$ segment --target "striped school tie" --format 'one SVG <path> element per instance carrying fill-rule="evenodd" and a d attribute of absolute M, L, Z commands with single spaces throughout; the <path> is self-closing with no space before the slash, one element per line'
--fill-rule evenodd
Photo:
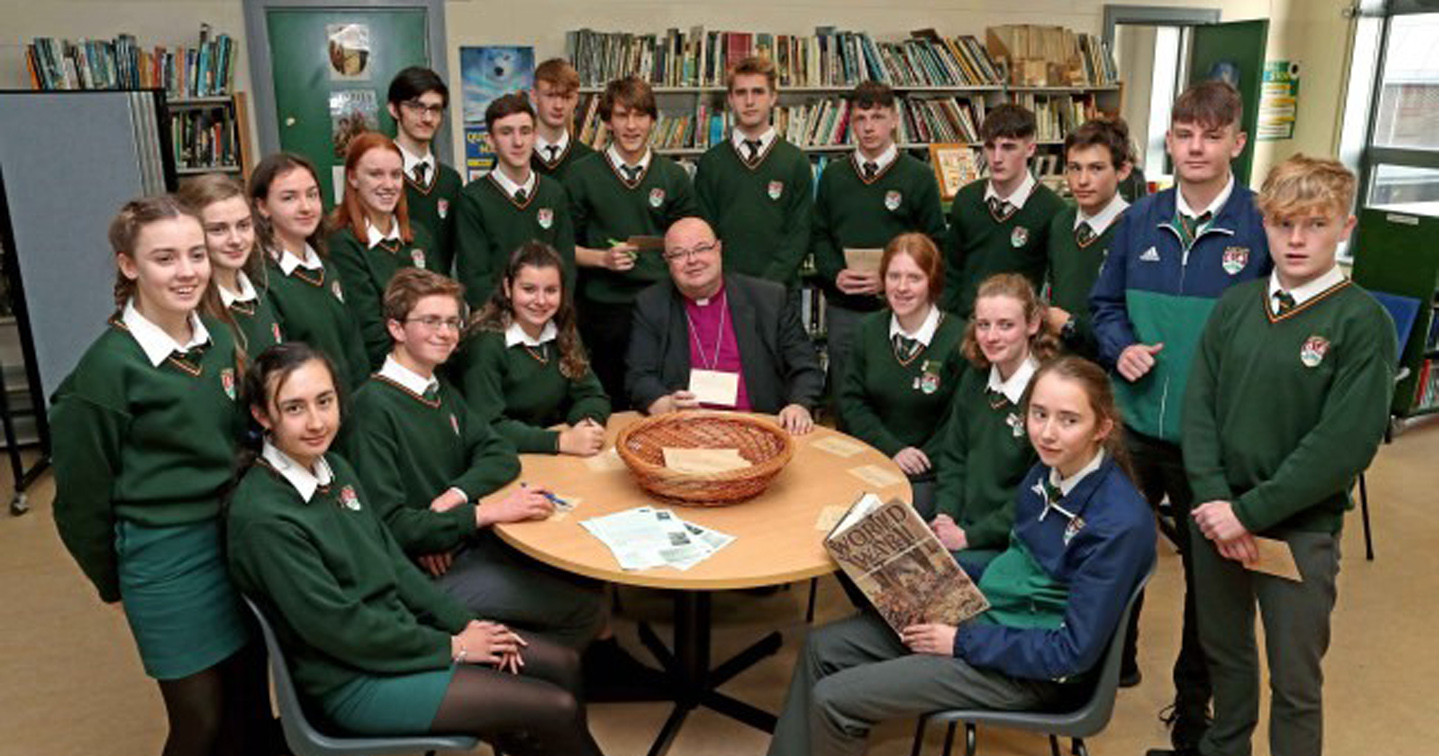
<path fill-rule="evenodd" d="M 1079 226 L 1075 229 L 1075 239 L 1078 246 L 1082 248 L 1088 247 L 1097 237 L 1093 229 L 1088 222 L 1081 222 Z"/>
<path fill-rule="evenodd" d="M 1198 231 L 1212 220 L 1213 213 L 1209 211 L 1204 212 L 1200 216 L 1193 218 L 1177 211 L 1177 228 L 1180 233 L 1183 247 L 1188 250 L 1193 244 L 1197 236 Z"/>
<path fill-rule="evenodd" d="M 991 215 L 998 222 L 1002 222 L 1010 217 L 1013 212 L 1013 206 L 1007 201 L 998 197 L 992 196 L 986 200 L 987 205 Z"/>
<path fill-rule="evenodd" d="M 898 359 L 902 361 L 906 361 L 914 357 L 921 345 L 917 339 L 907 337 L 897 333 L 892 338 L 892 342 Z"/>
<path fill-rule="evenodd" d="M 748 153 L 746 158 L 746 162 L 753 165 L 758 160 L 761 144 L 761 140 L 744 140 L 744 144 L 747 149 Z"/>
<path fill-rule="evenodd" d="M 1297 303 L 1292 294 L 1285 291 L 1276 291 L 1273 295 L 1275 302 L 1275 311 L 1277 315 L 1285 315 L 1295 308 Z"/>

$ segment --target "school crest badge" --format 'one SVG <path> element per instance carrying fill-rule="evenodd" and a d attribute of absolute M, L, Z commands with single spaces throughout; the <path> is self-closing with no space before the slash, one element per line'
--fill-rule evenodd
<path fill-rule="evenodd" d="M 1007 415 L 1005 422 L 1011 428 L 1013 437 L 1018 438 L 1022 437 L 1025 431 L 1024 422 L 1017 413 L 1012 412 Z"/>
<path fill-rule="evenodd" d="M 454 413 L 449 413 L 449 419 L 452 429 L 456 436 L 460 436 L 460 431 L 458 423 L 458 419 Z"/>
<path fill-rule="evenodd" d="M 359 511 L 362 507 L 353 486 L 347 485 L 340 490 L 339 499 L 341 505 L 352 511 Z"/>
<path fill-rule="evenodd" d="M 1232 276 L 1237 275 L 1240 271 L 1244 269 L 1249 259 L 1249 249 L 1245 247 L 1233 247 L 1226 247 L 1222 255 L 1222 266 L 1226 273 Z"/>
<path fill-rule="evenodd" d="M 649 194 L 649 203 L 652 208 L 660 208 L 664 203 L 666 195 L 664 189 L 660 188 L 653 188 Z"/>
<path fill-rule="evenodd" d="M 894 211 L 900 207 L 903 197 L 902 193 L 897 190 L 889 190 L 884 197 L 884 204 L 887 210 Z"/>
<path fill-rule="evenodd" d="M 1073 538 L 1086 524 L 1082 517 L 1076 515 L 1069 522 L 1062 536 L 1062 541 L 1064 545 L 1068 546 L 1068 544 Z"/>
<path fill-rule="evenodd" d="M 333 294 L 337 300 L 343 303 L 345 301 L 341 285 L 339 281 L 333 281 L 331 287 L 331 289 Z"/>
<path fill-rule="evenodd" d="M 1300 359 L 1303 365 L 1309 368 L 1314 368 L 1321 364 L 1330 347 L 1330 342 L 1322 336 L 1312 335 L 1303 343 L 1300 355 Z"/>
<path fill-rule="evenodd" d="M 437 214 L 440 219 L 444 219 L 447 217 L 449 208 L 449 201 L 445 199 L 437 199 Z"/>
<path fill-rule="evenodd" d="M 283 340 L 281 331 L 277 322 L 271 322 L 271 333 L 276 344 L 282 343 Z"/>
<path fill-rule="evenodd" d="M 921 367 L 922 374 L 919 380 L 918 386 L 922 393 L 929 395 L 934 394 L 938 389 L 940 385 L 940 377 L 937 371 L 932 368 L 932 364 L 930 360 L 926 360 Z"/>
<path fill-rule="evenodd" d="M 420 249 L 414 249 L 411 253 L 412 261 L 415 267 L 421 269 L 426 269 L 426 259 L 425 252 Z"/>
<path fill-rule="evenodd" d="M 536 217 L 538 225 L 543 229 L 548 230 L 553 226 L 554 220 L 554 214 L 552 208 L 539 208 Z"/>
<path fill-rule="evenodd" d="M 774 181 L 770 181 L 767 186 L 767 194 L 771 200 L 778 200 L 783 194 L 784 185 L 782 181 L 776 180 Z"/>
<path fill-rule="evenodd" d="M 1017 249 L 1024 246 L 1029 241 L 1029 234 L 1028 229 L 1022 226 L 1017 226 L 1012 231 L 1010 241 L 1013 247 Z"/>
<path fill-rule="evenodd" d="M 220 376 L 222 387 L 227 397 L 233 401 L 236 397 L 236 382 L 234 369 L 230 368 L 225 368 L 220 371 Z"/>

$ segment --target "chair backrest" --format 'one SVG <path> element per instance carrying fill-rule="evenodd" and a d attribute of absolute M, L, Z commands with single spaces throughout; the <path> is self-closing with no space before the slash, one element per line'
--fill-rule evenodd
<path fill-rule="evenodd" d="M 1112 716 L 1117 692 L 1124 653 L 1124 645 L 1132 613 L 1145 586 L 1155 573 L 1156 565 L 1152 564 L 1151 568 L 1133 589 L 1100 664 L 1100 671 L 1090 696 L 1083 704 L 1070 713 L 1071 722 L 1066 732 L 1058 733 L 1074 737 L 1087 737 L 1103 730 Z"/>
<path fill-rule="evenodd" d="M 1421 306 L 1420 300 L 1414 298 L 1377 291 L 1368 292 L 1385 308 L 1390 315 L 1396 328 L 1397 342 L 1397 352 L 1402 360 Z"/>
<path fill-rule="evenodd" d="M 283 650 L 265 614 L 255 602 L 247 596 L 244 600 L 254 615 L 261 630 L 268 653 L 273 684 L 282 727 L 288 743 L 297 756 L 308 756 L 300 752 L 306 750 L 303 743 L 312 743 L 323 737 L 308 720 L 290 674 Z"/>

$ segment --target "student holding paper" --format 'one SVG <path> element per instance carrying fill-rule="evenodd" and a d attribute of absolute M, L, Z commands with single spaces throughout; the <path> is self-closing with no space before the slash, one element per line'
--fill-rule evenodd
<path fill-rule="evenodd" d="M 1190 521 L 1199 631 L 1214 688 L 1215 721 L 1195 748 L 1175 750 L 1176 754 L 1248 754 L 1258 717 L 1260 671 L 1253 629 L 1257 604 L 1265 632 L 1271 695 L 1269 753 L 1302 756 L 1322 755 L 1322 660 L 1329 643 L 1330 617 L 1336 597 L 1340 534 L 1352 480 L 1369 465 L 1385 432 L 1397 355 L 1393 323 L 1383 308 L 1363 290 L 1346 279 L 1335 261 L 1337 249 L 1354 228 L 1355 177 L 1337 161 L 1296 155 L 1271 170 L 1257 199 L 1275 268 L 1269 276 L 1231 287 L 1217 303 L 1200 340 L 1185 398 L 1183 433 L 1184 462 L 1197 502 Z M 1263 540 L 1272 539 L 1293 555 L 1300 582 L 1255 572 Z"/>
<path fill-rule="evenodd" d="M 458 375 L 467 403 L 480 417 L 491 418 L 494 427 L 522 453 L 545 453 L 593 456 L 602 450 L 611 405 L 591 367 L 577 332 L 575 308 L 558 253 L 540 242 L 525 242 L 511 255 L 487 304 L 472 320 L 459 358 Z"/>
<path fill-rule="evenodd" d="M 299 693 L 330 724 L 353 735 L 474 734 L 508 753 L 597 756 L 601 751 L 590 735 L 580 694 L 579 662 L 574 650 L 514 630 L 460 604 L 440 591 L 411 565 L 376 511 L 383 506 L 347 462 L 329 448 L 341 428 L 341 390 L 325 356 L 303 343 L 287 343 L 261 352 L 245 378 L 245 394 L 251 414 L 265 432 L 265 442 L 235 490 L 228 512 L 229 562 L 236 584 L 263 608 L 286 652 Z"/>
<path fill-rule="evenodd" d="M 1155 562 L 1155 535 L 1149 508 L 1128 477 L 1119 419 L 1107 376 L 1096 364 L 1067 356 L 1040 368 L 1022 403 L 1023 427 L 1039 460 L 1011 492 L 1016 517 L 1011 545 L 985 569 L 977 584 L 991 608 L 957 627 L 938 623 L 907 626 L 899 636 L 872 610 L 815 630 L 802 649 L 768 753 L 772 756 L 842 756 L 863 754 L 870 729 L 879 722 L 950 708 L 1037 710 L 1060 704 L 1089 690 L 1093 672 L 1120 623 L 1126 600 Z"/>
<path fill-rule="evenodd" d="M 557 181 L 533 170 L 531 161 L 535 137 L 535 112 L 522 94 L 510 94 L 494 99 L 485 112 L 487 127 L 497 154 L 497 165 L 484 178 L 471 183 L 461 193 L 457 221 L 456 279 L 465 286 L 470 306 L 478 306 L 489 300 L 510 256 L 523 244 L 536 240 L 560 253 L 566 289 L 572 291 L 575 283 L 574 238 L 566 192 Z"/>
<path fill-rule="evenodd" d="M 474 611 L 549 636 L 571 647 L 582 647 L 594 637 L 603 616 L 598 590 L 540 565 L 505 545 L 488 527 L 492 524 L 542 519 L 550 515 L 554 505 L 542 488 L 517 488 L 504 497 L 491 495 L 520 473 L 514 447 L 496 433 L 488 418 L 473 413 L 458 392 L 434 375 L 456 349 L 463 324 L 461 287 L 454 281 L 429 271 L 409 269 L 398 272 L 384 293 L 384 312 L 393 347 L 380 370 L 356 393 L 345 445 L 346 457 L 354 462 L 379 518 L 389 527 L 401 549 L 421 564 L 445 593 Z"/>
<path fill-rule="evenodd" d="M 535 83 L 531 93 L 537 117 L 535 148 L 531 163 L 537 172 L 565 183 L 570 167 L 581 158 L 595 153 L 594 149 L 581 141 L 572 133 L 576 123 L 576 110 L 579 99 L 580 78 L 575 68 L 564 58 L 552 58 L 536 66 L 534 77 Z"/>
<path fill-rule="evenodd" d="M 910 479 L 915 510 L 928 522 L 934 515 L 934 487 L 946 418 L 954 394 L 967 367 L 959 347 L 965 331 L 963 321 L 943 312 L 936 303 L 943 286 L 944 272 L 939 250 L 927 235 L 912 232 L 899 235 L 886 246 L 880 269 L 889 308 L 867 316 L 860 325 L 850 368 L 839 391 L 840 416 L 850 433 L 891 457 Z"/>
<path fill-rule="evenodd" d="M 940 450 L 936 496 L 937 515 L 931 525 L 937 536 L 968 572 L 979 569 L 1006 547 L 1013 523 L 1013 490 L 1033 462 L 1035 453 L 1025 441 L 1021 399 L 1038 366 L 1055 355 L 1058 339 L 1045 319 L 1044 306 L 1027 279 L 1014 272 L 988 278 L 979 288 L 972 317 L 967 324 L 961 350 L 971 363 L 955 393 Z"/>
<path fill-rule="evenodd" d="M 779 283 L 723 272 L 722 245 L 708 224 L 700 218 L 686 218 L 673 225 L 665 236 L 665 257 L 672 279 L 655 284 L 637 297 L 627 360 L 626 387 L 634 405 L 654 414 L 704 406 L 778 414 L 779 423 L 792 433 L 804 434 L 814 426 L 811 411 L 822 395 L 823 379 L 814 350 L 799 321 L 798 307 Z"/>
<path fill-rule="evenodd" d="M 576 261 L 581 269 L 578 303 L 582 337 L 595 361 L 593 366 L 606 391 L 620 409 L 626 404 L 624 355 L 628 344 L 635 298 L 640 291 L 667 276 L 659 245 L 643 248 L 630 240 L 640 237 L 660 237 L 676 220 L 698 214 L 688 173 L 673 160 L 653 153 L 648 142 L 658 114 L 654 93 L 645 81 L 632 76 L 610 82 L 600 100 L 599 113 L 613 139 L 606 151 L 576 161 L 566 179 L 576 240 Z"/>

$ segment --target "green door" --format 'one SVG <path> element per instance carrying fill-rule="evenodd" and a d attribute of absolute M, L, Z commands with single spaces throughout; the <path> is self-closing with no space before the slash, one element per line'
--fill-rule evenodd
<path fill-rule="evenodd" d="M 1242 128 L 1249 135 L 1244 150 L 1233 166 L 1239 184 L 1248 185 L 1252 163 L 1268 28 L 1268 20 L 1259 20 L 1195 26 L 1192 40 L 1189 74 L 1189 84 L 1222 77 L 1238 88 L 1244 105 Z"/>
<path fill-rule="evenodd" d="M 393 76 L 408 65 L 430 65 L 425 9 L 362 10 L 269 9 L 266 18 L 281 149 L 302 155 L 316 163 L 327 206 L 335 203 L 335 168 L 344 166 L 343 148 L 350 136 L 367 127 L 393 135 L 395 126 L 385 107 L 386 91 Z"/>

